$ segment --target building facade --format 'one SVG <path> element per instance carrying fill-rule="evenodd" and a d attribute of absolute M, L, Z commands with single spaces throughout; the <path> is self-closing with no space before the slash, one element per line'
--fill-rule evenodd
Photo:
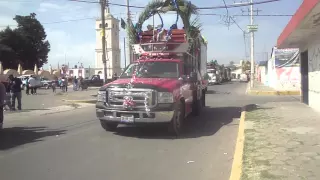
<path fill-rule="evenodd" d="M 116 73 L 119 75 L 121 72 L 121 53 L 119 45 L 119 34 L 120 30 L 119 25 L 119 20 L 113 17 L 113 16 L 110 12 L 110 8 L 106 8 L 105 13 L 105 23 L 106 29 L 105 33 L 106 41 L 106 57 L 107 63 L 106 61 L 107 67 L 107 79 L 111 79 L 113 74 Z M 99 74 L 101 78 L 104 78 L 102 55 L 102 28 L 101 19 L 97 19 L 95 24 L 96 36 L 95 62 L 95 74 Z"/>
<path fill-rule="evenodd" d="M 277 46 L 280 48 L 299 48 L 300 52 L 300 62 L 301 66 L 300 70 L 301 74 L 301 92 L 302 96 L 301 99 L 303 103 L 307 104 L 320 112 L 320 83 L 319 85 L 320 77 L 320 0 L 304 0 L 281 34 L 278 39 Z"/>

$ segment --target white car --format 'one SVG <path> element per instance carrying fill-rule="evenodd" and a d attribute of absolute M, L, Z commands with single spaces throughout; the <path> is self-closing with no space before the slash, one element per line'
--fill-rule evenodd
<path fill-rule="evenodd" d="M 241 74 L 240 77 L 240 82 L 248 82 L 248 75 L 246 74 Z"/>

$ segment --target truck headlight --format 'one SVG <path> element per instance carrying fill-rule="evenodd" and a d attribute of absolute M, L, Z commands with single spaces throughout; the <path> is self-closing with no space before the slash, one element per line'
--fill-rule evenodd
<path fill-rule="evenodd" d="M 108 92 L 104 91 L 98 91 L 97 96 L 97 101 L 100 102 L 106 102 L 106 93 Z"/>
<path fill-rule="evenodd" d="M 158 103 L 173 103 L 173 94 L 169 92 L 158 92 Z"/>

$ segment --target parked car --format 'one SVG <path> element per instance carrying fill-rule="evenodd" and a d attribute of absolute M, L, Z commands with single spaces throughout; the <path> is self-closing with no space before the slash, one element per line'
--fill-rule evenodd
<path fill-rule="evenodd" d="M 52 84 L 53 81 L 46 78 L 41 78 L 41 87 L 46 88 L 44 89 L 48 89 L 51 88 Z"/>
<path fill-rule="evenodd" d="M 26 85 L 26 81 L 28 77 L 29 79 L 31 75 L 24 75 L 17 77 L 20 78 L 22 82 L 21 89 L 24 90 Z M 33 76 L 35 77 L 36 81 L 36 85 L 37 87 L 41 87 L 42 85 L 40 76 L 34 75 Z"/>

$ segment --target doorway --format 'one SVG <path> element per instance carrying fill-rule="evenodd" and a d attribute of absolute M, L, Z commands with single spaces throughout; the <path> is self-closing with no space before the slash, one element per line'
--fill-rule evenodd
<path fill-rule="evenodd" d="M 308 85 L 309 87 L 308 76 L 308 50 L 303 52 L 302 51 L 300 58 L 301 58 L 300 61 L 301 81 L 301 101 L 306 104 L 308 105 L 309 103 L 309 90 Z"/>

